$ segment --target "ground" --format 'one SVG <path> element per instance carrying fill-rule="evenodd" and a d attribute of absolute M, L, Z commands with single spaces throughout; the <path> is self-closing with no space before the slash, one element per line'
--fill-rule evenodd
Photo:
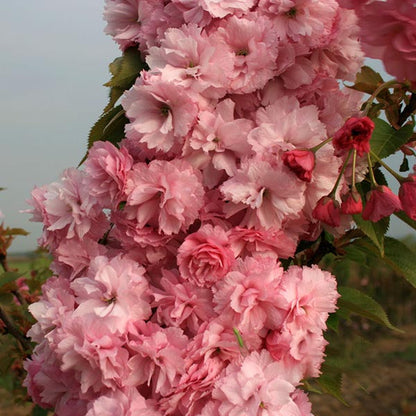
<path fill-rule="evenodd" d="M 368 347 L 363 356 L 359 367 L 343 380 L 343 394 L 350 407 L 345 406 L 336 399 L 326 395 L 310 395 L 313 406 L 313 413 L 318 416 L 416 416 L 416 326 L 409 326 L 404 327 L 405 333 L 395 333 L 391 332 L 387 335 L 377 337 L 372 346 Z"/>

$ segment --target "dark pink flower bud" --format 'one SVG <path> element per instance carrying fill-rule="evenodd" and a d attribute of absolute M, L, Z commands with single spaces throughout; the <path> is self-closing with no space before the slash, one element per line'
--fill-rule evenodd
<path fill-rule="evenodd" d="M 339 203 L 329 196 L 325 196 L 320 199 L 317 204 L 312 213 L 312 216 L 316 219 L 323 222 L 332 227 L 336 227 L 340 225 L 340 216 L 341 212 L 340 208 Z"/>
<path fill-rule="evenodd" d="M 385 217 L 389 216 L 393 213 L 402 209 L 401 203 L 399 197 L 392 192 L 391 189 L 383 185 L 378 186 L 367 194 L 367 201 L 365 207 L 363 211 L 362 216 L 364 220 L 369 220 L 373 222 L 376 222 Z"/>
<path fill-rule="evenodd" d="M 343 214 L 347 214 L 352 215 L 361 213 L 363 209 L 363 206 L 361 197 L 359 193 L 356 189 L 353 189 L 353 190 L 344 196 L 341 206 L 341 211 Z"/>
<path fill-rule="evenodd" d="M 295 173 L 299 179 L 304 180 L 302 181 L 310 182 L 312 178 L 312 172 L 314 168 L 315 164 L 315 156 L 313 152 L 308 150 L 302 150 L 297 149 L 285 152 L 282 156 L 282 159 L 285 165 Z"/>
<path fill-rule="evenodd" d="M 359 156 L 370 151 L 370 146 L 369 142 L 375 126 L 372 120 L 367 117 L 358 118 L 354 117 L 348 119 L 342 128 L 335 133 L 333 140 L 334 148 L 339 151 L 347 151 L 352 149 L 356 149 Z"/>
<path fill-rule="evenodd" d="M 403 182 L 399 190 L 399 198 L 402 204 L 402 208 L 405 212 L 411 219 L 416 220 L 416 175 L 409 175 L 406 181 Z"/>

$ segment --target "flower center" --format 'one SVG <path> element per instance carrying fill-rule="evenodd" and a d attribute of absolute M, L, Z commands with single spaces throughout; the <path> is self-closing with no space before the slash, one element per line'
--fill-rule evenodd
<path fill-rule="evenodd" d="M 248 48 L 242 48 L 236 52 L 236 55 L 239 56 L 246 56 L 250 53 L 249 52 Z"/>
<path fill-rule="evenodd" d="M 170 111 L 170 107 L 166 104 L 165 103 L 161 106 L 160 111 L 161 114 L 163 115 L 161 116 L 168 117 Z"/>
<path fill-rule="evenodd" d="M 285 13 L 287 17 L 292 18 L 296 17 L 297 13 L 297 9 L 294 7 L 293 7 L 290 9 Z"/>

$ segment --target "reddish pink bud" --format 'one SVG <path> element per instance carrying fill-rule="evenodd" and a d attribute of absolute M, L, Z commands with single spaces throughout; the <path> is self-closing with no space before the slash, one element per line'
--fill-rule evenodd
<path fill-rule="evenodd" d="M 406 181 L 401 184 L 398 195 L 402 205 L 402 208 L 411 219 L 416 220 L 416 175 L 409 175 Z"/>
<path fill-rule="evenodd" d="M 342 204 L 341 205 L 341 211 L 343 214 L 347 214 L 351 215 L 358 214 L 362 212 L 363 206 L 361 197 L 359 193 L 356 189 L 352 189 L 348 194 L 344 195 Z"/>
<path fill-rule="evenodd" d="M 330 197 L 326 196 L 320 199 L 317 204 L 312 213 L 312 216 L 316 219 L 325 223 L 332 227 L 336 227 L 340 225 L 340 216 L 341 212 L 340 208 L 339 203 Z"/>
<path fill-rule="evenodd" d="M 333 145 L 336 150 L 347 150 L 356 149 L 359 156 L 370 151 L 370 146 L 369 142 L 375 126 L 372 120 L 367 117 L 358 118 L 354 117 L 348 119 L 342 128 L 335 133 L 333 140 Z"/>
<path fill-rule="evenodd" d="M 314 168 L 315 164 L 315 156 L 313 152 L 308 150 L 302 150 L 297 149 L 285 152 L 282 156 L 282 159 L 285 165 L 293 171 L 297 176 L 300 179 L 307 182 L 310 182 L 312 178 L 312 172 Z"/>
<path fill-rule="evenodd" d="M 399 197 L 392 192 L 387 186 L 381 185 L 371 191 L 367 195 L 367 201 L 364 209 L 362 215 L 363 219 L 373 221 L 371 222 L 376 222 L 385 217 L 389 216 L 393 213 L 402 209 L 401 203 Z"/>

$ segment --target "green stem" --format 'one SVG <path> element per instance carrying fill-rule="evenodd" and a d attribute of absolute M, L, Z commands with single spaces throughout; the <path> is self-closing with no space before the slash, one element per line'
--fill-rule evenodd
<path fill-rule="evenodd" d="M 380 85 L 373 93 L 368 100 L 366 105 L 363 111 L 363 116 L 367 116 L 368 113 L 374 100 L 378 95 L 379 93 L 385 89 L 386 89 L 395 84 L 401 84 L 396 80 L 390 80 Z"/>
<path fill-rule="evenodd" d="M 354 149 L 353 154 L 352 171 L 352 188 L 353 190 L 356 189 L 356 174 L 355 176 L 356 168 L 356 163 L 357 153 L 356 149 Z"/>
<path fill-rule="evenodd" d="M 345 171 L 347 165 L 352 153 L 352 150 L 350 150 L 344 162 L 335 184 L 328 196 L 332 198 L 335 198 L 335 194 L 338 187 L 341 179 Z"/>
<path fill-rule="evenodd" d="M 394 213 L 395 216 L 404 222 L 409 226 L 415 230 L 416 230 L 416 221 L 413 220 L 407 216 L 404 212 L 405 211 L 399 211 Z"/>
<path fill-rule="evenodd" d="M 375 178 L 372 166 L 372 161 L 369 153 L 367 153 L 367 158 L 369 170 L 371 182 L 373 186 L 377 187 L 378 185 Z"/>
<path fill-rule="evenodd" d="M 321 148 L 333 140 L 333 137 L 330 137 L 319 144 L 309 149 L 311 152 L 315 153 Z"/>
<path fill-rule="evenodd" d="M 393 176 L 401 183 L 405 181 L 406 178 L 400 175 L 391 168 L 381 159 L 374 153 L 371 151 L 370 151 L 372 159 L 373 158 L 382 166 Z"/>

